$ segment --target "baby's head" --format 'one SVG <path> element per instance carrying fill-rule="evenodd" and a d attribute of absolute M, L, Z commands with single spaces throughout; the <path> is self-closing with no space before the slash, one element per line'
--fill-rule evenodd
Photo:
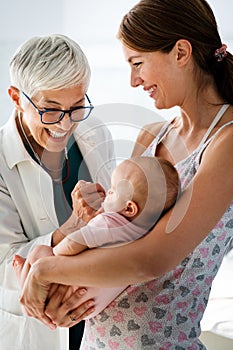
<path fill-rule="evenodd" d="M 116 167 L 112 175 L 111 184 L 111 188 L 108 192 L 104 204 L 104 208 L 105 212 L 118 212 L 130 220 L 143 227 L 149 227 L 153 226 L 162 213 L 166 211 L 175 203 L 180 189 L 178 173 L 171 163 L 164 159 L 157 157 L 149 157 L 137 156 L 124 161 Z"/>

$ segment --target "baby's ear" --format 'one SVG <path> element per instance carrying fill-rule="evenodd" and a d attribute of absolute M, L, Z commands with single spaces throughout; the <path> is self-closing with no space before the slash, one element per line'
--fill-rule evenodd
<path fill-rule="evenodd" d="M 138 212 L 139 209 L 137 204 L 134 201 L 130 200 L 128 202 L 127 200 L 126 206 L 121 212 L 124 216 L 128 218 L 132 218 L 136 216 Z"/>

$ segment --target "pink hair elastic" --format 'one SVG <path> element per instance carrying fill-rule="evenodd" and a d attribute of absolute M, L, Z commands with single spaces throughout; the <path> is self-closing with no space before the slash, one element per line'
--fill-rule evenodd
<path fill-rule="evenodd" d="M 227 55 L 226 48 L 227 50 L 227 46 L 226 44 L 222 44 L 222 47 L 216 50 L 214 55 L 218 62 L 222 61 Z"/>

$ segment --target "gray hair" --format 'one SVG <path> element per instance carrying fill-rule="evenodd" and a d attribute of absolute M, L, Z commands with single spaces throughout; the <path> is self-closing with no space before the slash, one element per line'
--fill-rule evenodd
<path fill-rule="evenodd" d="M 11 84 L 20 90 L 24 91 L 32 97 L 37 91 L 46 90 L 68 88 L 77 85 L 83 84 L 86 89 L 88 88 L 90 77 L 90 69 L 88 61 L 80 46 L 73 40 L 63 35 L 57 34 L 41 37 L 33 37 L 21 45 L 14 54 L 10 63 L 10 70 Z"/>

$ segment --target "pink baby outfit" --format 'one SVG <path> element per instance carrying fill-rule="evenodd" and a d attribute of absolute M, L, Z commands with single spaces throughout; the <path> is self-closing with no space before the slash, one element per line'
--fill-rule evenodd
<path fill-rule="evenodd" d="M 82 244 L 83 239 L 89 248 L 101 247 L 104 248 L 122 245 L 142 237 L 147 232 L 145 229 L 138 226 L 127 220 L 124 216 L 114 212 L 109 213 L 103 213 L 90 220 L 88 224 L 79 230 L 69 234 L 68 238 Z M 126 289 L 127 285 L 114 288 L 88 288 L 87 292 L 84 297 L 80 300 L 79 306 L 85 301 L 93 298 L 95 301 L 95 311 L 85 318 L 86 320 L 95 316 L 108 306 L 122 291 Z"/>
<path fill-rule="evenodd" d="M 110 212 L 106 213 L 105 212 L 98 215 L 90 221 L 86 226 L 82 227 L 79 231 L 69 234 L 69 238 L 79 241 L 78 235 L 81 235 L 84 240 L 86 244 L 89 248 L 102 247 L 106 247 L 124 244 L 131 241 L 135 240 L 143 236 L 146 232 L 145 228 L 142 228 L 129 221 L 122 215 L 118 213 L 114 212 Z"/>
<path fill-rule="evenodd" d="M 147 283 L 130 286 L 107 307 L 102 313 L 86 322 L 85 332 L 81 350 L 92 350 L 101 349 L 110 350 L 114 349 L 119 350 L 195 350 L 206 349 L 198 338 L 200 334 L 200 322 L 206 306 L 212 282 L 219 268 L 229 243 L 233 235 L 233 201 L 218 223 L 203 241 L 178 265 L 171 271 L 160 277 Z M 210 133 L 228 106 L 224 106 L 218 114 L 204 138 L 195 151 L 176 165 L 182 185 L 182 191 L 189 185 L 198 170 L 202 154 L 215 135 L 207 139 Z M 171 123 L 165 125 L 143 155 L 154 156 L 157 146 L 169 131 Z M 233 123 L 233 121 L 221 127 L 224 128 Z"/>

